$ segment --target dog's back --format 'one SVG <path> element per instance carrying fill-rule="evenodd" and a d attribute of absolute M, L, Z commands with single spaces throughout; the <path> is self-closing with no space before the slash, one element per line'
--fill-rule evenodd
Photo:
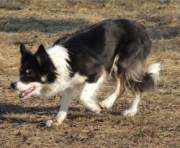
<path fill-rule="evenodd" d="M 117 79 L 116 77 L 120 77 L 131 82 L 132 80 L 137 81 L 141 81 L 143 78 L 141 74 L 141 68 L 142 64 L 147 58 L 151 51 L 151 41 L 144 27 L 138 23 L 124 19 L 119 19 L 115 20 L 106 20 L 102 22 L 98 23 L 76 32 L 75 34 L 69 35 L 58 40 L 57 40 L 55 44 L 60 44 L 64 47 L 68 49 L 69 55 L 71 60 L 70 63 L 73 73 L 79 72 L 80 74 L 85 75 L 90 77 L 93 75 L 95 79 L 91 79 L 92 82 L 98 80 L 100 71 L 105 70 L 109 74 Z"/>

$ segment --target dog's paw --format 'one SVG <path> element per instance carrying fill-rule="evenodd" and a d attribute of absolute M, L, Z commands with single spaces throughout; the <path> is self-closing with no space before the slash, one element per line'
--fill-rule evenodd
<path fill-rule="evenodd" d="M 56 123 L 54 124 L 58 125 L 62 124 L 64 120 L 65 120 L 67 116 L 67 112 L 60 111 L 60 113 L 59 111 L 57 115 L 56 116 Z"/>
<path fill-rule="evenodd" d="M 49 127 L 53 126 L 53 125 L 57 126 L 61 125 L 63 121 L 51 120 L 49 120 L 46 122 L 46 126 Z"/>
<path fill-rule="evenodd" d="M 49 120 L 46 122 L 46 126 L 49 127 L 53 126 L 53 125 L 57 126 L 61 124 L 62 124 L 66 117 L 66 113 L 60 112 L 62 113 L 57 114 L 56 118 L 53 120 Z"/>
<path fill-rule="evenodd" d="M 114 103 L 114 102 L 111 101 L 106 99 L 106 100 L 103 101 L 99 103 L 100 106 L 105 109 L 109 109 L 112 108 L 112 107 Z"/>
<path fill-rule="evenodd" d="M 122 113 L 123 116 L 134 116 L 137 112 L 137 110 L 127 109 L 128 110 L 124 110 Z"/>
<path fill-rule="evenodd" d="M 95 113 L 99 114 L 101 111 L 101 106 L 99 104 L 93 103 L 91 104 L 88 105 L 90 106 L 86 106 L 88 110 L 89 110 Z"/>
<path fill-rule="evenodd" d="M 56 122 L 58 121 L 54 122 L 54 125 L 57 126 L 61 125 L 63 123 L 61 122 Z"/>
<path fill-rule="evenodd" d="M 91 110 L 96 113 L 99 114 L 100 114 L 101 110 L 101 106 L 98 104 L 96 104 Z"/>

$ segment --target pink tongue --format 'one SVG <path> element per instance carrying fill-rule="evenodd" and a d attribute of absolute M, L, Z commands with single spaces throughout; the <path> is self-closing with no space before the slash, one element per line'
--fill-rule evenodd
<path fill-rule="evenodd" d="M 31 92 L 32 91 L 32 87 L 26 90 L 22 92 L 25 94 L 27 94 Z"/>
<path fill-rule="evenodd" d="M 19 97 L 22 98 L 26 95 L 33 91 L 35 88 L 36 87 L 30 87 L 30 88 L 24 91 L 21 91 Z"/>

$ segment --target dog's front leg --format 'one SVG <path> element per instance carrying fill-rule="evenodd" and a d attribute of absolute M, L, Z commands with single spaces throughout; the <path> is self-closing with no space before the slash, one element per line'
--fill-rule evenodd
<path fill-rule="evenodd" d="M 101 108 L 97 99 L 98 92 L 104 80 L 104 77 L 100 77 L 97 82 L 91 83 L 86 82 L 86 83 L 81 93 L 80 98 L 81 99 L 79 99 L 82 104 L 87 108 L 94 112 L 99 113 L 100 113 L 101 109 Z"/>
<path fill-rule="evenodd" d="M 65 119 L 66 119 L 69 106 L 75 96 L 74 97 L 76 90 L 76 89 L 69 88 L 62 93 L 62 98 L 60 108 L 56 116 L 57 124 L 61 124 L 64 120 Z"/>

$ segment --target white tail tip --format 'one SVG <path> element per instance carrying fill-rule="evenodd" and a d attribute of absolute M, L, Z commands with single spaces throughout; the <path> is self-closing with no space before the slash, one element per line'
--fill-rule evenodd
<path fill-rule="evenodd" d="M 157 81 L 159 79 L 159 75 L 161 70 L 161 63 L 153 63 L 155 64 L 151 64 L 148 69 L 148 73 L 150 74 L 154 74 L 155 81 Z"/>

